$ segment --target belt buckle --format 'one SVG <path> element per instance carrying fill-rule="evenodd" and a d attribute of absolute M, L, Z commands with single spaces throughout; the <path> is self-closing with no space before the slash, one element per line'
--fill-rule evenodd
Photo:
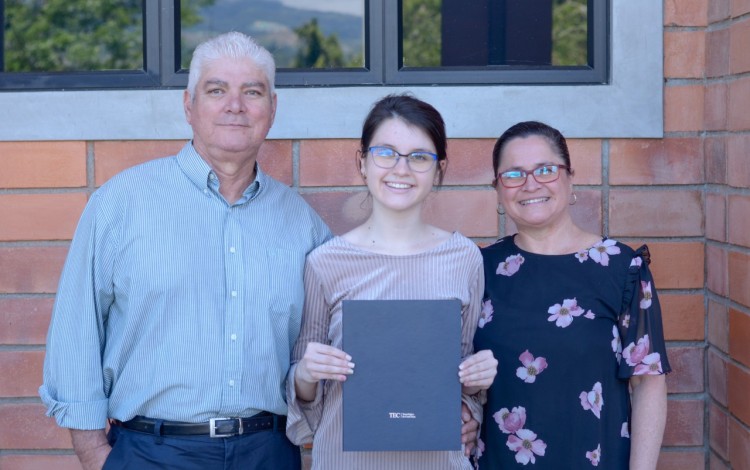
<path fill-rule="evenodd" d="M 242 419 L 236 418 L 221 417 L 219 418 L 211 418 L 209 421 L 209 433 L 210 437 L 215 438 L 231 437 L 237 435 L 243 435 L 243 426 Z M 237 432 L 223 433 L 218 433 L 216 429 L 217 427 L 217 421 L 230 421 L 232 420 L 237 420 L 238 426 Z"/>

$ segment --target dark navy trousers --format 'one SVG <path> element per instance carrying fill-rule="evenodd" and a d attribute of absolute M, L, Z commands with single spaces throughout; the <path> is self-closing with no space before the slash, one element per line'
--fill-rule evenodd
<path fill-rule="evenodd" d="M 102 470 L 163 470 L 167 469 L 190 470 L 301 470 L 301 457 L 299 448 L 290 442 L 285 435 L 285 429 L 260 431 L 226 438 L 212 438 L 208 436 L 161 436 L 129 430 L 118 426 L 112 426 L 107 436 L 112 450 Z"/>

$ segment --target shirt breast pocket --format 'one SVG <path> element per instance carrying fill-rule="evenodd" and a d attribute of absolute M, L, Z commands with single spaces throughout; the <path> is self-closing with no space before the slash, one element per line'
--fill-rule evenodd
<path fill-rule="evenodd" d="M 305 253 L 282 248 L 275 248 L 267 250 L 269 293 L 271 300 L 271 307 L 274 313 L 300 314 L 304 299 L 303 276 L 305 257 Z"/>

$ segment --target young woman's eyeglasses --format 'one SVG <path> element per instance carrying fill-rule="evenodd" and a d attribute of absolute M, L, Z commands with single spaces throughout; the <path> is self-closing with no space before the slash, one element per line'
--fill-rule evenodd
<path fill-rule="evenodd" d="M 419 172 L 426 172 L 430 170 L 439 157 L 436 154 L 424 151 L 416 151 L 405 155 L 399 153 L 393 149 L 388 147 L 373 146 L 368 148 L 368 151 L 372 157 L 373 162 L 376 166 L 386 169 L 394 168 L 397 164 L 400 158 L 405 158 L 408 166 L 412 171 Z"/>
<path fill-rule="evenodd" d="M 507 188 L 513 188 L 523 186 L 526 182 L 529 174 L 531 174 L 535 181 L 539 183 L 550 183 L 555 181 L 559 178 L 561 170 L 566 170 L 570 171 L 570 166 L 557 164 L 553 165 L 546 164 L 539 166 L 530 172 L 523 170 L 510 170 L 498 174 L 498 179 L 503 186 Z"/>

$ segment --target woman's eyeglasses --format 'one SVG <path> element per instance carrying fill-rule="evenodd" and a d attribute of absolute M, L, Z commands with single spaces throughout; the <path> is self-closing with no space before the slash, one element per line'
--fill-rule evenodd
<path fill-rule="evenodd" d="M 412 171 L 419 172 L 426 172 L 430 170 L 439 157 L 436 154 L 423 151 L 416 151 L 405 155 L 399 153 L 393 149 L 388 147 L 373 146 L 368 148 L 368 151 L 372 157 L 373 163 L 380 168 L 389 169 L 393 168 L 397 165 L 399 158 L 405 158 L 408 166 Z"/>
<path fill-rule="evenodd" d="M 542 184 L 554 182 L 559 178 L 561 169 L 570 171 L 570 167 L 566 165 L 555 164 L 555 165 L 544 164 L 539 166 L 530 172 L 518 169 L 506 171 L 498 174 L 498 179 L 503 186 L 507 188 L 513 188 L 523 186 L 526 182 L 529 174 L 531 174 L 535 181 Z"/>

